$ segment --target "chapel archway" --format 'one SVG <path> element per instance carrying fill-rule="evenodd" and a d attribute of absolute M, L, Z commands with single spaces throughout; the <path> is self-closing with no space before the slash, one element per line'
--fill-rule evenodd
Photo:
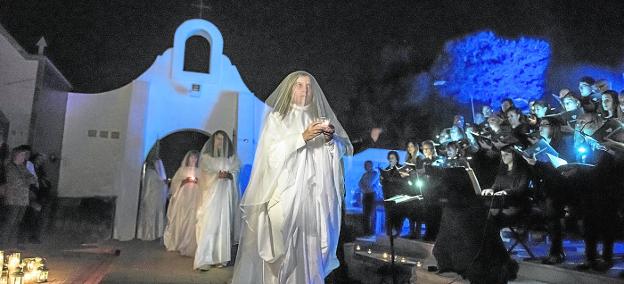
<path fill-rule="evenodd" d="M 173 178 L 183 159 L 186 153 L 191 150 L 195 150 L 200 151 L 203 146 L 209 138 L 210 134 L 202 130 L 192 129 L 182 129 L 171 133 L 158 140 L 152 145 L 148 154 L 143 163 L 143 169 L 141 172 L 141 176 L 140 181 L 143 181 L 143 176 L 145 173 L 145 164 L 146 162 L 154 159 L 154 157 L 159 157 L 163 162 L 166 174 L 169 181 Z M 142 205 L 143 187 L 142 183 L 139 188 L 139 197 L 136 217 L 138 224 L 139 213 Z"/>

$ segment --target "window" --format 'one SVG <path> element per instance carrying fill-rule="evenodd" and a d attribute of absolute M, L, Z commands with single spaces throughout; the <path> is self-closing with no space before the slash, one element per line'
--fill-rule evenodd
<path fill-rule="evenodd" d="M 192 36 L 187 39 L 185 45 L 184 61 L 184 65 L 183 70 L 188 71 L 209 74 L 210 72 L 210 49 L 211 49 L 209 41 L 205 38 L 201 36 Z"/>

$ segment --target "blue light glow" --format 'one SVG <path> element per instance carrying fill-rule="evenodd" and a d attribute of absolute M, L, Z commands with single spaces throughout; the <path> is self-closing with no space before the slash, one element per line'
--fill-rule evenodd
<path fill-rule="evenodd" d="M 577 149 L 578 153 L 583 154 L 587 152 L 587 149 L 584 147 L 580 147 Z"/>
<path fill-rule="evenodd" d="M 459 103 L 469 103 L 472 97 L 475 103 L 491 105 L 498 108 L 501 100 L 508 97 L 521 101 L 526 101 L 542 98 L 545 88 L 546 72 L 551 54 L 549 43 L 543 40 L 522 37 L 512 40 L 499 37 L 491 31 L 483 31 L 455 40 L 447 42 L 443 52 L 430 70 L 436 81 L 446 81 L 446 84 L 436 86 L 441 95 L 454 97 Z"/>

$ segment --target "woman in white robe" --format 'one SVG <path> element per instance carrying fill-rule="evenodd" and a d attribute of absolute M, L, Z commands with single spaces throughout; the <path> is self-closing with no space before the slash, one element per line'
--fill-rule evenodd
<path fill-rule="evenodd" d="M 240 166 L 240 161 L 235 153 L 232 143 L 227 134 L 222 131 L 216 131 L 202 149 L 200 159 L 200 186 L 202 193 L 202 201 L 197 216 L 197 249 L 194 261 L 194 269 L 207 270 L 212 266 L 223 267 L 231 260 L 231 247 L 238 242 L 240 226 L 238 179 L 238 174 Z"/>
<path fill-rule="evenodd" d="M 336 256 L 341 220 L 341 209 L 344 192 L 343 170 L 341 157 L 345 154 L 352 154 L 352 147 L 347 135 L 334 114 L 316 80 L 308 72 L 298 71 L 288 75 L 265 102 L 270 108 L 265 119 L 256 154 L 249 184 L 241 201 L 241 208 L 243 212 L 243 228 L 232 283 L 324 283 L 324 278 L 340 264 Z"/>
<path fill-rule="evenodd" d="M 169 251 L 178 251 L 181 255 L 188 256 L 194 256 L 197 247 L 196 236 L 197 213 L 201 199 L 201 193 L 198 186 L 198 177 L 199 171 L 198 166 L 199 152 L 193 149 L 186 154 L 179 168 L 172 179 L 170 192 L 171 196 L 167 213 L 167 224 L 163 238 L 165 247 Z"/>
<path fill-rule="evenodd" d="M 165 224 L 165 207 L 168 190 L 166 179 L 166 175 L 162 161 L 158 158 L 153 160 L 148 158 L 149 162 L 146 162 L 144 176 L 142 182 L 142 194 L 139 211 L 139 217 L 137 233 L 137 238 L 143 240 L 151 241 L 162 237 L 164 232 Z"/>

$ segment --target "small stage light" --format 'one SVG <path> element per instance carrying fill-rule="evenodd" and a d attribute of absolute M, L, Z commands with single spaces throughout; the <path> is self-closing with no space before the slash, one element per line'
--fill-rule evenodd
<path fill-rule="evenodd" d="M 416 186 L 420 188 L 421 187 L 424 185 L 423 181 L 419 179 L 417 180 L 416 181 Z"/>

